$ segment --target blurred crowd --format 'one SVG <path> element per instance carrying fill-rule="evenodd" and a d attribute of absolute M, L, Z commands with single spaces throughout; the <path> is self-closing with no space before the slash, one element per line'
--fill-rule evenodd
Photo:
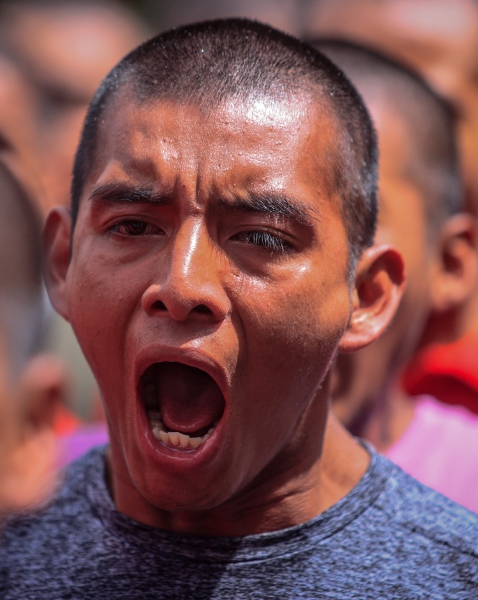
<path fill-rule="evenodd" d="M 353 434 L 365 438 L 418 479 L 478 513 L 478 454 L 478 250 L 476 222 L 478 211 L 478 4 L 473 0 L 188 0 L 142 4 L 143 13 L 121 3 L 90 1 L 13 1 L 0 3 L 0 506 L 6 510 L 27 505 L 42 498 L 55 482 L 57 471 L 95 444 L 107 442 L 107 431 L 94 379 L 68 324 L 51 309 L 41 278 L 41 222 L 51 207 L 60 204 L 68 206 L 72 164 L 87 106 L 103 77 L 123 56 L 149 36 L 169 26 L 210 18 L 236 16 L 257 18 L 311 42 L 340 67 L 363 97 L 377 128 L 380 151 L 379 218 L 377 241 L 395 246 L 404 257 L 409 284 L 393 326 L 381 339 L 355 355 L 339 355 L 334 374 L 334 403 L 336 414 Z"/>

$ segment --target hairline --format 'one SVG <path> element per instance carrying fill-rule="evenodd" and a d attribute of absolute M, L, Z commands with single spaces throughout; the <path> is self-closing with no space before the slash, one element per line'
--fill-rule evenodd
<path fill-rule="evenodd" d="M 182 107 L 190 106 L 197 109 L 205 114 L 211 114 L 224 108 L 230 99 L 245 106 L 248 102 L 261 98 L 267 98 L 289 105 L 301 95 L 308 97 L 315 105 L 319 105 L 318 98 L 325 100 L 325 105 L 320 108 L 327 111 L 327 116 L 334 121 L 334 127 L 340 132 L 340 119 L 335 109 L 334 104 L 323 92 L 318 85 L 311 84 L 308 90 L 303 85 L 276 93 L 261 91 L 257 93 L 252 89 L 245 93 L 227 94 L 227 101 L 222 100 L 217 102 L 212 101 L 214 93 L 212 89 L 205 94 L 191 95 L 188 99 L 183 99 L 165 90 L 156 97 L 148 96 L 141 98 L 132 81 L 134 74 L 134 68 L 129 71 L 125 70 L 121 75 L 114 89 L 106 96 L 101 85 L 99 91 L 103 92 L 103 97 L 100 110 L 97 116 L 100 121 L 96 126 L 93 153 L 93 159 L 88 169 L 83 173 L 84 177 L 82 192 L 85 184 L 93 169 L 97 158 L 98 142 L 105 124 L 110 115 L 111 111 L 124 95 L 130 93 L 126 100 L 140 106 L 152 106 L 162 104 L 176 105 Z"/>

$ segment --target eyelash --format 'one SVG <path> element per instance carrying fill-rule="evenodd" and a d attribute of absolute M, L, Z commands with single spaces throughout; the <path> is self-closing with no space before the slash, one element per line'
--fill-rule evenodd
<path fill-rule="evenodd" d="M 120 234 L 126 236 L 133 237 L 137 237 L 154 233 L 159 233 L 162 231 L 160 229 L 146 222 L 138 220 L 130 219 L 132 220 L 125 220 L 115 223 L 110 229 L 111 232 Z M 132 231 L 127 231 L 127 227 L 132 227 L 140 225 L 140 230 Z M 153 231 L 147 232 L 148 228 Z"/>
<path fill-rule="evenodd" d="M 267 231 L 258 230 L 256 231 L 247 231 L 236 234 L 232 239 L 236 241 L 240 241 L 246 244 L 257 246 L 264 250 L 268 250 L 272 253 L 276 252 L 281 254 L 285 254 L 293 249 L 292 245 L 282 238 Z M 161 233 L 162 230 L 144 221 L 131 219 L 121 221 L 114 224 L 110 229 L 111 232 L 130 237 L 139 237 L 144 235 Z M 126 228 L 139 226 L 139 230 L 131 231 Z M 154 230 L 148 232 L 148 228 Z"/>
<path fill-rule="evenodd" d="M 269 251 L 284 254 L 293 249 L 292 245 L 280 237 L 272 234 L 266 231 L 249 231 L 238 234 L 231 238 L 249 244 L 255 245 Z"/>

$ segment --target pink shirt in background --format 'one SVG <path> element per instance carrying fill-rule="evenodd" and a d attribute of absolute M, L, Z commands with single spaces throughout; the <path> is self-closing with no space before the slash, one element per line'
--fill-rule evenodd
<path fill-rule="evenodd" d="M 90 424 L 81 426 L 72 433 L 64 437 L 59 440 L 59 462 L 58 467 L 63 468 L 84 454 L 95 446 L 108 443 L 108 433 L 106 425 L 103 421 L 98 423 Z"/>
<path fill-rule="evenodd" d="M 409 426 L 402 438 L 385 453 L 388 458 L 419 481 L 478 514 L 478 416 L 461 407 L 445 405 L 431 396 L 417 396 L 413 421 Z"/>

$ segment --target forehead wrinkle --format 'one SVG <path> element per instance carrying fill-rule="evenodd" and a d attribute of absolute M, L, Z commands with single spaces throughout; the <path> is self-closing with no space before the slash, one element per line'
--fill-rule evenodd
<path fill-rule="evenodd" d="M 132 193 L 136 189 L 148 190 L 167 198 L 172 194 L 177 182 L 169 177 L 164 173 L 164 169 L 158 167 L 155 160 L 150 156 L 136 156 L 130 153 L 129 155 L 111 156 L 97 159 L 96 164 L 89 177 L 85 188 L 93 189 L 92 193 L 88 191 L 86 197 L 93 201 L 98 194 L 114 193 L 128 190 Z"/>
<path fill-rule="evenodd" d="M 222 208 L 229 211 L 262 213 L 293 220 L 299 223 L 312 226 L 319 217 L 320 209 L 281 192 L 247 192 L 244 200 L 225 201 L 222 191 L 217 190 L 215 197 L 223 199 Z M 324 100 L 318 91 L 314 89 L 314 93 L 303 94 L 300 100 L 300 109 L 292 103 L 290 98 L 273 99 L 274 107 L 278 103 L 281 108 L 288 110 L 295 121 L 306 113 L 310 116 L 318 111 L 321 124 L 326 123 L 326 136 L 322 125 L 320 145 L 324 145 L 324 139 L 334 138 L 330 128 L 335 132 L 335 113 L 328 105 L 328 99 Z M 140 143 L 136 151 L 126 157 L 122 153 L 115 158 L 121 162 L 121 169 L 125 174 L 134 176 L 141 175 L 145 182 L 152 181 L 156 183 L 157 179 L 163 179 L 165 174 L 162 169 L 158 169 L 157 161 L 149 156 L 144 156 Z M 218 114 L 231 119 L 231 116 L 225 108 L 230 107 L 226 102 L 217 106 L 199 106 L 195 103 L 177 103 L 163 97 L 152 101 L 134 102 L 135 106 L 145 105 L 149 108 L 158 109 L 162 106 L 171 106 L 176 109 L 190 108 L 201 113 L 203 122 L 210 121 L 214 122 Z M 196 202 L 202 197 L 207 201 L 208 193 L 202 194 L 205 157 L 209 154 L 201 147 L 203 151 L 196 155 L 197 162 L 195 174 L 190 174 L 188 189 L 195 190 Z M 155 157 L 161 161 L 166 158 L 165 151 L 171 150 L 170 146 L 164 143 L 164 137 L 155 149 Z M 167 192 L 162 194 L 164 203 L 164 196 L 176 194 L 181 184 L 177 175 L 169 184 Z M 248 97 L 239 102 L 246 109 L 250 104 L 254 105 L 255 98 Z M 184 167 L 184 161 L 176 154 L 177 166 Z M 274 130 L 274 118 L 272 123 L 268 123 L 268 132 L 272 134 Z M 308 139 L 309 133 L 304 130 L 300 142 Z M 111 110 L 111 105 L 107 110 L 113 120 L 117 112 Z M 125 94 L 128 99 L 132 98 L 123 90 L 118 94 L 120 98 Z M 251 153 L 250 159 L 254 158 L 255 154 Z M 239 116 L 245 118 L 241 111 Z M 123 145 L 123 151 L 127 149 Z M 289 122 L 288 127 L 293 125 Z"/>
<path fill-rule="evenodd" d="M 119 91 L 105 109 L 105 117 L 98 129 L 97 138 L 101 142 L 101 148 L 94 155 L 94 159 L 91 169 L 91 173 L 100 172 L 108 168 L 108 163 L 113 162 L 127 175 L 134 177 L 139 176 L 155 182 L 164 178 L 164 174 L 158 170 L 158 161 L 162 165 L 172 162 L 180 162 L 181 158 L 178 152 L 178 145 L 171 142 L 170 133 L 163 128 L 159 137 L 157 124 L 151 123 L 151 119 L 145 119 L 139 123 L 130 120 L 137 115 L 131 113 L 131 107 L 138 107 Z M 156 102 L 153 108 L 158 108 Z"/>

